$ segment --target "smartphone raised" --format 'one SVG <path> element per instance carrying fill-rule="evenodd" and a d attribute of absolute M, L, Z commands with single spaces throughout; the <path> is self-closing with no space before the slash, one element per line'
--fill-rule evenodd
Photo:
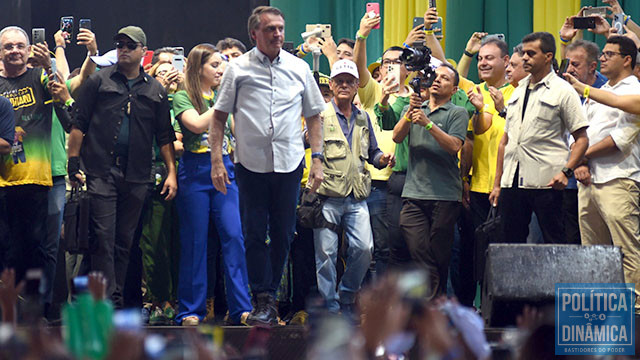
<path fill-rule="evenodd" d="M 624 14 L 620 13 L 621 14 L 614 14 L 614 18 L 612 23 L 612 27 L 615 28 L 618 34 L 621 35 L 625 33 L 624 26 L 623 27 L 624 21 Z"/>
<path fill-rule="evenodd" d="M 57 76 L 57 65 L 56 60 L 55 58 L 51 58 L 51 74 L 53 74 L 57 77 L 55 77 L 55 81 L 60 81 Z"/>
<path fill-rule="evenodd" d="M 437 22 L 432 25 L 432 29 L 434 30 L 434 35 L 438 37 L 438 36 L 442 36 L 443 25 L 443 21 L 442 17 L 438 17 Z"/>
<path fill-rule="evenodd" d="M 60 29 L 63 33 L 63 35 L 65 39 L 69 39 L 73 37 L 73 29 L 74 17 L 72 16 L 65 16 L 60 18 Z"/>
<path fill-rule="evenodd" d="M 332 37 L 331 24 L 306 24 L 305 31 L 307 32 L 311 32 L 319 28 L 323 31 L 321 33 L 318 37 L 325 39 Z"/>
<path fill-rule="evenodd" d="M 80 19 L 79 22 L 79 29 L 86 29 L 91 30 L 92 28 L 92 26 L 91 19 Z"/>
<path fill-rule="evenodd" d="M 482 38 L 482 42 L 480 43 L 484 44 L 489 41 L 493 39 L 503 41 L 505 41 L 505 35 L 500 33 L 498 34 L 494 34 L 486 35 L 486 36 Z"/>
<path fill-rule="evenodd" d="M 184 68 L 184 56 L 182 55 L 177 54 L 173 56 L 173 60 L 172 63 L 175 68 L 180 72 L 183 72 Z"/>
<path fill-rule="evenodd" d="M 394 86 L 393 91 L 397 93 L 400 89 L 400 64 L 389 64 L 387 68 L 387 72 L 388 76 L 389 74 L 393 76 L 394 78 Z"/>
<path fill-rule="evenodd" d="M 436 0 L 429 0 L 429 8 L 435 8 L 437 7 L 436 2 Z"/>
<path fill-rule="evenodd" d="M 144 57 L 143 56 L 142 66 L 144 67 L 150 64 L 151 64 L 153 57 L 153 51 L 147 50 Z"/>
<path fill-rule="evenodd" d="M 35 44 L 40 43 L 44 43 L 45 39 L 45 29 L 43 28 L 33 28 L 32 31 L 32 43 Z"/>
<path fill-rule="evenodd" d="M 573 28 L 576 29 L 594 29 L 596 26 L 596 17 L 590 16 L 592 17 L 574 17 L 573 20 Z"/>
<path fill-rule="evenodd" d="M 566 59 L 563 59 L 559 67 L 557 75 L 563 79 L 565 79 L 564 75 L 567 71 L 569 63 L 569 60 L 565 58 Z"/>
<path fill-rule="evenodd" d="M 413 24 L 412 28 L 416 28 L 418 26 L 424 25 L 424 17 L 414 17 L 413 20 Z"/>
<path fill-rule="evenodd" d="M 376 15 L 380 16 L 380 4 L 378 3 L 367 3 L 366 6 L 366 13 L 370 15 L 368 16 L 371 18 L 375 17 Z M 374 29 L 379 29 L 381 24 L 377 24 L 377 25 L 372 28 Z"/>
<path fill-rule="evenodd" d="M 182 47 L 174 47 L 174 48 L 178 53 L 180 55 L 184 56 L 184 48 Z"/>

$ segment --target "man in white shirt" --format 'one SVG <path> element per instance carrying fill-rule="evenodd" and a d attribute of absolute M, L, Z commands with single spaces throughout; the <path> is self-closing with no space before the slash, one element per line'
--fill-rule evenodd
<path fill-rule="evenodd" d="M 226 186 L 234 173 L 227 173 L 222 160 L 221 146 L 224 126 L 229 113 L 233 113 L 235 121 L 236 148 L 235 153 L 235 173 L 239 190 L 240 208 L 244 234 L 249 282 L 255 306 L 247 321 L 251 324 L 277 324 L 275 293 L 279 285 L 295 229 L 296 210 L 304 161 L 304 147 L 300 115 L 305 116 L 313 158 L 308 179 L 314 192 L 323 180 L 322 165 L 322 135 L 319 114 L 325 109 L 325 102 L 307 64 L 303 61 L 281 49 L 284 39 L 284 18 L 279 9 L 262 5 L 253 10 L 248 22 L 249 35 L 256 47 L 230 62 L 222 79 L 211 122 L 212 181 L 217 190 L 226 194 Z"/>
<path fill-rule="evenodd" d="M 623 254 L 623 268 L 626 282 L 636 283 L 636 313 L 640 313 L 640 167 L 640 116 L 628 113 L 587 99 L 584 104 L 589 122 L 587 133 L 591 145 L 584 154 L 589 163 L 576 168 L 575 177 L 582 183 L 578 185 L 578 200 L 579 222 L 583 245 L 613 245 L 621 247 Z M 610 79 L 602 88 L 619 95 L 640 94 L 640 84 L 633 74 L 633 69 L 636 64 L 637 48 L 631 39 L 621 36 L 610 36 L 600 56 L 601 64 L 601 72 Z"/>

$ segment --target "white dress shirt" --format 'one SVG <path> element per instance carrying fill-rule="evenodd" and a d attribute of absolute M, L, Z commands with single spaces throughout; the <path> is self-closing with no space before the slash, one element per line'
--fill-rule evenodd
<path fill-rule="evenodd" d="M 589 164 L 593 183 L 602 184 L 618 178 L 627 178 L 640 182 L 640 139 L 638 135 L 640 131 L 640 116 L 628 113 L 618 109 L 604 105 L 589 99 L 584 106 L 590 123 L 587 131 L 590 147 L 610 136 L 620 151 L 610 155 L 599 157 L 589 160 Z M 612 86 L 607 82 L 601 89 L 610 91 L 618 95 L 640 94 L 640 84 L 635 76 L 631 75 Z"/>
<path fill-rule="evenodd" d="M 294 171 L 300 164 L 304 157 L 304 149 L 301 116 L 308 117 L 320 114 L 324 109 L 325 102 L 306 62 L 282 50 L 273 62 L 256 48 L 253 49 L 229 63 L 222 78 L 217 100 L 214 106 L 216 110 L 234 114 L 235 124 L 236 147 L 234 160 L 252 172 L 263 173 L 275 172 L 286 173 Z"/>

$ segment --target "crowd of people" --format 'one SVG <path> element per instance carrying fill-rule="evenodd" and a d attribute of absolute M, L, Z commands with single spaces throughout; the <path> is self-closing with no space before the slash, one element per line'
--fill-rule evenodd
<path fill-rule="evenodd" d="M 290 53 L 283 50 L 285 15 L 275 7 L 256 7 L 247 22 L 253 49 L 233 38 L 196 45 L 185 57 L 173 46 L 156 49 L 149 63 L 143 63 L 148 50 L 146 33 L 139 26 L 124 26 L 114 36 L 116 51 L 100 55 L 94 32 L 83 27 L 74 38 L 58 30 L 52 52 L 46 42 L 32 44 L 24 28 L 8 26 L 0 31 L 0 260 L 5 271 L 0 288 L 3 316 L 16 300 L 17 286 L 35 268 L 42 269 L 39 291 L 43 317 L 54 324 L 61 320 L 61 310 L 71 297 L 70 280 L 97 271 L 105 280 L 96 300 L 109 299 L 117 309 L 137 306 L 148 324 L 194 326 L 204 323 L 268 326 L 308 323 L 320 307 L 326 323 L 347 334 L 339 345 L 327 347 L 321 334 L 309 348 L 310 357 L 378 357 L 427 351 L 447 359 L 488 358 L 489 349 L 474 301 L 483 277 L 484 247 L 478 245 L 473 233 L 496 208 L 502 219 L 501 242 L 620 246 L 625 281 L 636 284 L 635 314 L 640 314 L 640 110 L 640 72 L 638 51 L 640 27 L 626 15 L 623 35 L 600 15 L 592 32 L 607 38 L 604 48 L 584 39 L 569 16 L 559 31 L 559 54 L 569 65 L 559 73 L 554 35 L 544 32 L 529 33 L 511 52 L 505 40 L 482 32 L 473 33 L 459 61 L 446 59 L 434 27 L 438 20 L 437 8 L 428 8 L 422 24 L 411 30 L 402 46 L 388 47 L 375 62 L 367 58 L 367 39 L 381 21 L 380 15 L 364 13 L 354 39 L 310 37 Z M 64 204 L 70 193 L 81 193 L 88 198 L 87 234 L 87 248 L 70 252 Z M 330 75 L 313 72 L 302 58 L 318 48 L 330 63 Z M 71 71 L 64 50 L 72 42 L 88 49 L 82 67 Z M 408 63 L 422 45 L 430 49 L 422 70 Z M 530 327 L 531 335 L 521 345 L 546 341 L 544 329 Z M 479 84 L 467 79 L 472 58 L 477 57 Z M 613 14 L 625 13 L 616 0 L 605 0 Z"/>

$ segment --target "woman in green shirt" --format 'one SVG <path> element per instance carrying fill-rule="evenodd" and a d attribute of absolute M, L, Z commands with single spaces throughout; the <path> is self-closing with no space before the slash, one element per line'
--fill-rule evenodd
<path fill-rule="evenodd" d="M 223 158 L 231 183 L 227 187 L 227 195 L 216 190 L 212 184 L 211 175 L 210 149 L 208 139 L 209 121 L 212 117 L 215 93 L 213 89 L 219 86 L 226 63 L 216 48 L 209 44 L 200 44 L 193 48 L 189 54 L 186 71 L 186 91 L 180 91 L 175 94 L 173 100 L 173 110 L 183 132 L 184 153 L 178 169 L 179 192 L 176 197 L 180 221 L 181 253 L 178 290 L 179 313 L 176 319 L 184 325 L 197 325 L 206 315 L 207 265 L 215 268 L 215 264 L 207 264 L 207 246 L 209 223 L 214 221 L 220 239 L 223 259 L 230 319 L 236 323 L 241 323 L 252 309 L 249 297 L 244 244 L 240 219 L 238 193 L 235 177 L 234 166 L 228 154 L 229 134 L 223 143 Z"/>

